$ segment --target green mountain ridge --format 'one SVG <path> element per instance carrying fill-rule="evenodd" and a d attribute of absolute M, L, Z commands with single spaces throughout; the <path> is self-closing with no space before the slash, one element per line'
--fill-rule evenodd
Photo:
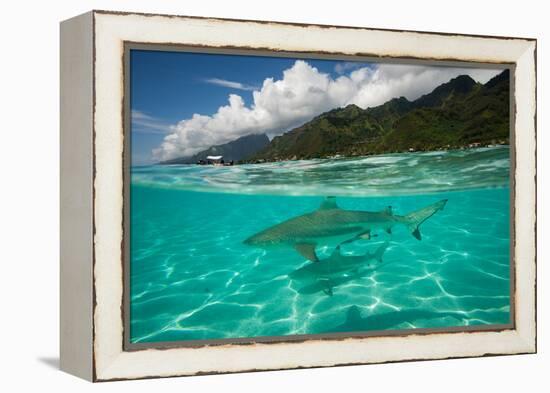
<path fill-rule="evenodd" d="M 223 156 L 223 158 L 226 162 L 243 160 L 253 155 L 265 147 L 269 144 L 269 138 L 264 134 L 250 134 L 224 144 L 216 145 L 209 148 L 189 157 L 181 157 L 160 162 L 161 165 L 180 164 L 194 164 L 201 160 L 206 160 L 207 156 Z"/>
<path fill-rule="evenodd" d="M 409 101 L 404 97 L 395 98 L 377 107 L 363 109 L 353 104 L 326 112 L 306 123 L 275 138 L 263 149 L 254 154 L 247 162 L 319 158 L 337 155 L 354 156 L 409 151 L 428 150 L 509 143 L 509 115 L 510 76 L 509 71 L 505 70 L 484 84 L 477 83 L 468 75 L 461 75 L 437 87 L 431 92 L 413 101 Z"/>

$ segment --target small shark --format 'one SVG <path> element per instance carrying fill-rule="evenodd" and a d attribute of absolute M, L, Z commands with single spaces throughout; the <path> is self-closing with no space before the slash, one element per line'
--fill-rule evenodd
<path fill-rule="evenodd" d="M 363 277 L 366 273 L 374 271 L 383 265 L 382 257 L 388 246 L 387 242 L 377 248 L 375 252 L 357 256 L 353 255 L 342 255 L 340 245 L 337 246 L 329 258 L 322 259 L 315 263 L 310 263 L 292 272 L 288 276 L 291 280 L 308 283 L 297 291 L 302 294 L 311 294 L 322 291 L 328 295 L 333 296 L 333 288 L 353 280 Z"/>
<path fill-rule="evenodd" d="M 319 241 L 329 242 L 334 241 L 338 244 L 342 244 L 352 242 L 358 239 L 370 239 L 372 230 L 384 230 L 389 233 L 395 225 L 400 224 L 406 226 L 411 233 L 416 239 L 421 240 L 421 234 L 419 228 L 421 224 L 445 206 L 447 198 L 421 209 L 402 216 L 393 214 L 391 205 L 379 212 L 358 211 L 346 210 L 339 208 L 334 197 L 327 197 L 318 209 L 310 213 L 295 217 L 266 229 L 246 239 L 245 244 L 262 248 L 281 247 L 292 247 L 305 258 L 312 261 L 318 261 L 315 249 Z"/>

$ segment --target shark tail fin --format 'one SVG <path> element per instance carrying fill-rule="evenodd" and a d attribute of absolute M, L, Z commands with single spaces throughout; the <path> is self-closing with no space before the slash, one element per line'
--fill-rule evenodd
<path fill-rule="evenodd" d="M 444 199 L 440 201 L 416 211 L 410 213 L 404 216 L 403 219 L 408 228 L 411 233 L 416 239 L 421 240 L 421 234 L 419 228 L 421 224 L 440 210 L 442 210 L 446 204 L 448 200 Z"/>
<path fill-rule="evenodd" d="M 385 252 L 389 245 L 388 241 L 387 243 L 386 241 L 385 243 L 379 246 L 376 250 L 373 255 L 374 259 L 375 259 L 380 263 L 382 263 L 382 258 Z"/>

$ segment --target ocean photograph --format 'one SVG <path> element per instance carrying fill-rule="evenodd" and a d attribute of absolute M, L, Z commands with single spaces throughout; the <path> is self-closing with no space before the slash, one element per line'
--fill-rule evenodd
<path fill-rule="evenodd" d="M 129 63 L 130 118 L 126 148 L 130 149 L 127 227 L 129 231 L 128 283 L 128 339 L 131 344 L 189 343 L 199 340 L 286 340 L 306 335 L 361 334 L 481 329 L 502 327 L 511 323 L 510 132 L 510 73 L 509 69 L 290 58 L 131 49 Z"/>

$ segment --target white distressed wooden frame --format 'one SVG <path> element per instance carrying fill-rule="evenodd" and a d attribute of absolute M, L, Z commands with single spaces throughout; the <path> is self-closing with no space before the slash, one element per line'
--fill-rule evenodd
<path fill-rule="evenodd" d="M 323 26 L 92 11 L 61 23 L 61 369 L 92 381 L 231 372 L 328 366 L 536 352 L 536 84 L 536 40 Z M 183 45 L 333 54 L 493 63 L 514 64 L 515 106 L 515 247 L 513 251 L 515 262 L 515 328 L 501 331 L 435 333 L 431 334 L 322 340 L 313 339 L 300 343 L 257 343 L 253 345 L 230 344 L 211 347 L 159 349 L 123 351 L 123 270 L 122 265 L 123 221 L 123 55 L 125 42 Z"/>

